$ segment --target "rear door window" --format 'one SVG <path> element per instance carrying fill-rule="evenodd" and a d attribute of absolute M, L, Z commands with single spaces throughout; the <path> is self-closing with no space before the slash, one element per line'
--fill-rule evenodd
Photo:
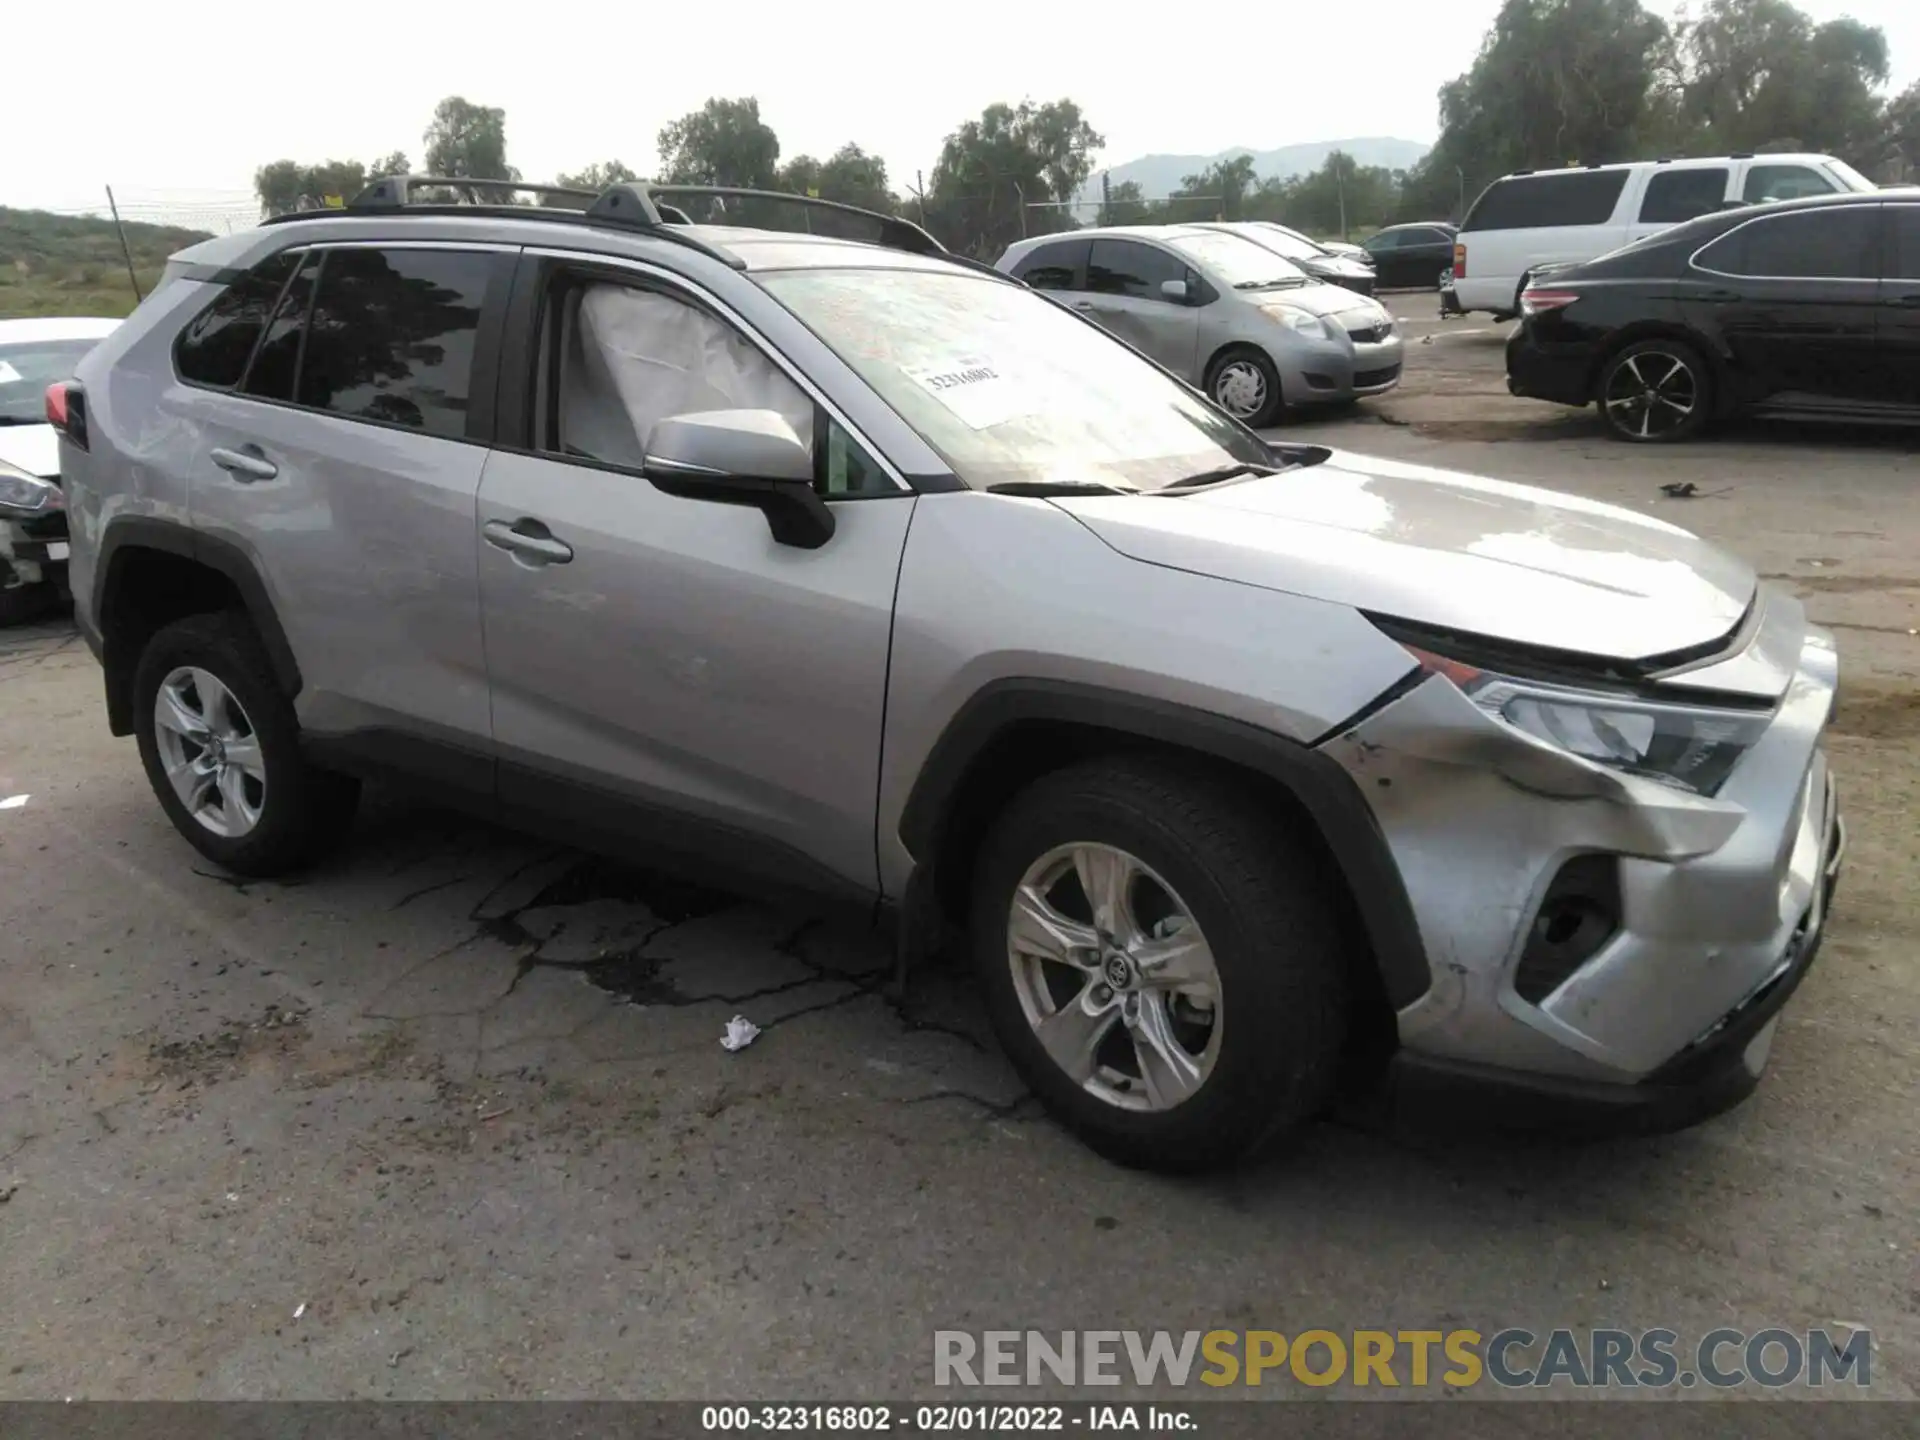
<path fill-rule="evenodd" d="M 1089 242 L 1082 240 L 1050 243 L 1037 247 L 1014 266 L 1013 274 L 1034 289 L 1067 291 L 1084 289 Z"/>
<path fill-rule="evenodd" d="M 1760 203 L 1833 193 L 1839 188 L 1827 177 L 1805 164 L 1769 164 L 1755 162 L 1748 170 L 1741 197 L 1748 203 Z"/>
<path fill-rule="evenodd" d="M 279 296 L 303 251 L 293 248 L 268 257 L 230 283 L 224 292 L 187 324 L 175 343 L 175 365 L 180 378 L 193 384 L 227 390 L 238 384 L 275 308 Z"/>
<path fill-rule="evenodd" d="M 1724 203 L 1730 171 L 1723 167 L 1658 170 L 1651 176 L 1640 206 L 1639 222 L 1669 224 L 1681 223 L 1715 211 Z"/>
<path fill-rule="evenodd" d="M 1088 267 L 1087 289 L 1094 292 L 1165 301 L 1160 289 L 1162 281 L 1187 279 L 1187 267 L 1182 261 L 1153 247 L 1130 241 L 1097 239 L 1093 242 Z"/>
<path fill-rule="evenodd" d="M 1621 169 L 1570 172 L 1510 177 L 1496 182 L 1479 196 L 1461 229 L 1465 232 L 1596 225 L 1610 221 L 1629 173 Z"/>
<path fill-rule="evenodd" d="M 305 406 L 449 438 L 464 438 L 476 337 L 489 283 L 497 267 L 491 253 L 452 250 L 343 248 L 329 250 L 319 279 L 299 368 L 297 402 Z"/>
<path fill-rule="evenodd" d="M 1886 278 L 1920 282 L 1920 205 L 1908 204 L 1887 207 L 1891 222 L 1890 230 L 1892 249 L 1886 269 Z"/>
<path fill-rule="evenodd" d="M 1813 209 L 1762 218 L 1736 227 L 1702 250 L 1695 263 L 1704 269 L 1741 277 L 1799 279 L 1877 279 L 1876 258 L 1880 207 L 1859 204 Z"/>

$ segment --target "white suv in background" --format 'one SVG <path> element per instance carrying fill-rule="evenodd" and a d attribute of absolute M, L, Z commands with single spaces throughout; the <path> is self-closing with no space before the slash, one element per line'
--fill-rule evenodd
<path fill-rule="evenodd" d="M 1492 183 L 1476 200 L 1456 237 L 1453 290 L 1461 311 L 1485 311 L 1507 319 L 1518 313 L 1518 297 L 1530 270 L 1545 264 L 1583 263 L 1645 236 L 1722 208 L 1845 191 L 1868 192 L 1878 187 L 1836 157 L 1813 154 L 1739 154 L 1723 157 L 1661 160 L 1515 173 Z"/>

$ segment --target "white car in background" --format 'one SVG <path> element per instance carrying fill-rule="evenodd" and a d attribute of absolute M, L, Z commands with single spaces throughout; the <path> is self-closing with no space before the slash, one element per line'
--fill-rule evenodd
<path fill-rule="evenodd" d="M 34 613 L 64 592 L 68 553 L 67 516 L 60 484 L 58 436 L 46 415 L 46 387 L 70 376 L 81 358 L 121 323 L 113 318 L 0 319 L 0 625 L 14 623 Z"/>

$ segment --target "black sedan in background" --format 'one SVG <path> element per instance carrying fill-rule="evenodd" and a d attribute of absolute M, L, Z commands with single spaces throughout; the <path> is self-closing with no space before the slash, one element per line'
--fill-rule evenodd
<path fill-rule="evenodd" d="M 1506 346 L 1509 391 L 1578 407 L 1596 403 L 1612 434 L 1631 442 L 1669 442 L 1696 436 L 1716 419 L 1740 412 L 1847 421 L 1920 423 L 1920 188 L 1813 197 L 1716 213 L 1650 236 L 1598 259 L 1537 275 L 1520 296 L 1524 319 Z"/>
<path fill-rule="evenodd" d="M 1374 267 L 1376 283 L 1380 288 L 1435 288 L 1441 271 L 1452 267 L 1457 229 L 1449 223 L 1431 222 L 1387 227 L 1367 239 L 1363 245 Z"/>

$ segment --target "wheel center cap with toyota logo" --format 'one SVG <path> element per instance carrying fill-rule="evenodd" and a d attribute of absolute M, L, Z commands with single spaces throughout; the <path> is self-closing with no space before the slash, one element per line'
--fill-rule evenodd
<path fill-rule="evenodd" d="M 1123 991 L 1131 988 L 1135 975 L 1134 966 L 1127 956 L 1117 951 L 1108 954 L 1103 963 L 1103 974 L 1108 984 L 1116 991 Z"/>

